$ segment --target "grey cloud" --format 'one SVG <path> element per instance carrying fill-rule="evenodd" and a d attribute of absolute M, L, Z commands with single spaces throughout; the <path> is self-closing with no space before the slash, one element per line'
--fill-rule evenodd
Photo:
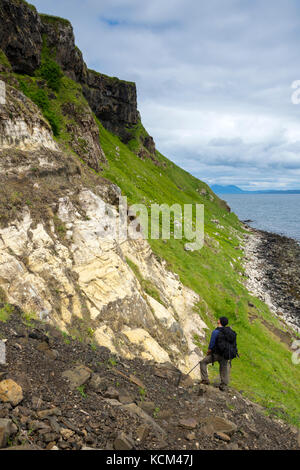
<path fill-rule="evenodd" d="M 73 24 L 78 45 L 82 50 L 89 66 L 105 73 L 137 82 L 139 105 L 145 126 L 154 137 L 160 150 L 187 170 L 207 181 L 247 185 L 247 179 L 254 185 L 300 187 L 299 173 L 300 159 L 300 106 L 291 105 L 291 83 L 299 78 L 300 5 L 297 0 L 212 0 L 208 1 L 178 0 L 143 2 L 139 0 L 62 0 L 58 2 L 47 0 L 32 0 L 38 10 L 69 18 Z"/>

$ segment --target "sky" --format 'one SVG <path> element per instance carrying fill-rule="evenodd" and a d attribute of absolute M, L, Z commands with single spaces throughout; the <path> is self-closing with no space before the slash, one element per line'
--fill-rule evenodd
<path fill-rule="evenodd" d="M 88 67 L 109 75 L 136 82 L 139 108 L 144 126 L 153 137 L 160 152 L 193 175 L 210 184 L 234 184 L 246 190 L 257 189 L 300 189 L 300 81 L 298 95 L 292 84 L 300 78 L 300 0 L 84 0 L 30 0 L 40 12 L 68 18 L 73 25 L 77 45 L 82 51 Z"/>

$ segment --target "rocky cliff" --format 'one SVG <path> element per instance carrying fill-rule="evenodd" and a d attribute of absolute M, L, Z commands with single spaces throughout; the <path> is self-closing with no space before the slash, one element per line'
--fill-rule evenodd
<path fill-rule="evenodd" d="M 136 355 L 159 362 L 173 361 L 184 370 L 199 358 L 199 353 L 193 341 L 193 333 L 204 334 L 205 325 L 192 310 L 199 296 L 183 286 L 176 275 L 166 270 L 164 264 L 157 261 L 146 240 L 120 240 L 116 237 L 106 237 L 105 233 L 119 217 L 116 205 L 120 191 L 116 186 L 92 175 L 75 157 L 62 151 L 53 139 L 51 129 L 34 104 L 15 88 L 7 86 L 6 103 L 1 112 L 1 155 L 0 174 L 1 178 L 0 279 L 1 291 L 7 300 L 37 314 L 39 318 L 53 322 L 66 332 L 77 331 L 84 335 L 91 329 L 97 342 L 110 348 L 112 352 L 131 358 Z M 132 269 L 136 264 L 142 277 L 152 283 L 162 300 L 159 302 L 145 292 Z M 134 265 L 128 264 L 128 258 Z"/>
<path fill-rule="evenodd" d="M 12 65 L 13 70 L 18 73 L 33 74 L 41 64 L 42 58 L 43 41 L 52 52 L 55 59 L 66 75 L 83 85 L 84 94 L 93 111 L 106 128 L 117 134 L 125 141 L 130 140 L 130 135 L 126 131 L 127 127 L 131 128 L 138 124 L 139 118 L 137 107 L 137 97 L 135 84 L 106 76 L 88 69 L 83 59 L 81 51 L 76 47 L 71 23 L 67 20 L 47 15 L 38 15 L 34 7 L 29 6 L 26 2 L 17 0 L 0 0 L 0 6 L 1 18 L 0 47 L 7 57 Z"/>
<path fill-rule="evenodd" d="M 67 20 L 38 14 L 35 9 L 22 0 L 0 0 L 0 78 L 5 84 L 6 98 L 0 109 L 0 296 L 4 311 L 11 305 L 22 309 L 29 318 L 35 317 L 96 348 L 102 346 L 108 347 L 114 357 L 173 364 L 185 373 L 202 358 L 218 316 L 227 315 L 238 336 L 241 359 L 235 362 L 232 375 L 232 384 L 292 423 L 298 422 L 299 406 L 299 372 L 291 361 L 293 332 L 269 311 L 267 306 L 246 289 L 247 273 L 243 267 L 246 229 L 228 207 L 205 184 L 181 169 L 157 151 L 153 140 L 143 127 L 137 110 L 135 85 L 88 70 L 75 43 L 72 27 Z M 171 219 L 170 240 L 127 237 L 121 238 L 112 230 L 122 217 L 118 207 L 120 196 L 127 196 L 129 205 L 142 204 L 148 211 L 154 204 L 205 205 L 205 235 L 202 251 L 187 250 L 187 240 L 174 238 L 175 221 Z M 130 211 L 125 217 L 127 222 L 138 223 Z M 177 227 L 182 227 L 182 222 L 176 221 Z M 196 368 L 194 377 L 200 376 Z M 268 355 L 265 361 L 267 343 Z"/>
<path fill-rule="evenodd" d="M 41 31 L 42 25 L 39 16 L 34 7 L 30 6 L 21 0 L 10 1 L 12 0 L 1 0 L 0 5 L 1 24 L 0 37 L 0 47 L 6 54 L 16 72 L 32 74 L 39 67 L 41 59 L 42 41 Z"/>

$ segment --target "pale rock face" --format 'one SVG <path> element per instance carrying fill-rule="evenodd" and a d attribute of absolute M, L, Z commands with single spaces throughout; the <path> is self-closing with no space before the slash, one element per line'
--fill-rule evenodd
<path fill-rule="evenodd" d="M 52 132 L 48 122 L 44 119 L 36 105 L 34 104 L 19 91 L 6 84 L 5 104 L 1 105 L 0 114 L 0 148 L 3 149 L 13 148 L 23 150 L 34 150 L 43 147 L 50 150 L 57 151 L 58 147 L 53 138 Z"/>
<path fill-rule="evenodd" d="M 93 329 L 96 342 L 110 349 L 113 354 L 132 358 L 136 356 L 162 363 L 171 361 L 185 372 L 199 361 L 201 354 L 194 343 L 194 334 L 203 337 L 206 326 L 194 311 L 194 306 L 199 300 L 198 295 L 182 285 L 177 275 L 168 271 L 165 262 L 157 259 L 147 241 L 134 231 L 137 220 L 132 221 L 129 240 L 119 228 L 120 215 L 116 208 L 121 192 L 117 186 L 104 184 L 92 191 L 79 185 L 67 189 L 55 199 L 55 190 L 43 218 L 35 216 L 34 208 L 26 207 L 5 227 L 0 228 L 0 286 L 6 294 L 9 302 L 20 306 L 24 311 L 36 313 L 41 319 L 51 322 L 66 332 L 71 332 L 78 322 Z M 43 175 L 52 175 L 53 180 L 67 170 L 67 174 L 78 175 L 75 163 L 68 169 L 69 160 L 66 154 L 62 154 L 53 138 L 50 126 L 35 105 L 19 91 L 6 85 L 6 103 L 0 108 L 0 150 L 4 154 L 0 161 L 0 173 L 6 177 L 19 180 L 32 175 L 32 169 L 37 168 Z M 141 284 L 127 262 L 127 258 L 137 266 L 143 278 L 152 282 L 159 294 L 161 303 L 145 293 Z M 65 228 L 64 237 L 56 229 L 53 209 Z M 41 176 L 32 186 L 33 190 L 38 189 L 44 182 Z M 84 130 L 89 131 L 89 124 L 84 126 Z M 98 143 L 98 135 L 92 133 Z"/>
<path fill-rule="evenodd" d="M 152 308 L 154 315 L 159 322 L 164 326 L 169 329 L 173 328 L 174 329 L 178 328 L 179 326 L 178 322 L 176 321 L 171 312 L 167 309 L 160 303 L 149 295 L 147 294 L 146 293 L 148 303 L 149 303 Z"/>
<path fill-rule="evenodd" d="M 51 150 L 58 150 L 58 146 L 53 139 L 50 131 L 45 125 L 45 127 L 40 123 L 30 126 L 25 120 L 19 119 L 8 119 L 4 121 L 0 139 L 1 148 L 5 149 L 13 147 L 23 150 L 30 150 L 41 147 L 44 147 Z"/>
<path fill-rule="evenodd" d="M 158 344 L 156 340 L 152 338 L 148 332 L 141 328 L 131 329 L 126 328 L 123 331 L 130 341 L 132 343 L 136 345 L 140 346 L 145 350 L 141 352 L 141 357 L 145 359 L 154 360 L 159 363 L 171 362 L 169 356 L 163 348 Z"/>
<path fill-rule="evenodd" d="M 194 334 L 203 337 L 206 326 L 192 309 L 199 298 L 195 293 L 181 284 L 177 275 L 166 270 L 165 265 L 156 259 L 147 241 L 143 239 L 120 241 L 113 229 L 118 217 L 117 210 L 88 189 L 83 189 L 79 197 L 80 211 L 74 206 L 68 196 L 58 199 L 58 215 L 68 228 L 68 243 L 63 243 L 53 233 L 54 225 L 50 231 L 42 223 L 34 224 L 29 209 L 24 209 L 22 217 L 0 230 L 0 284 L 7 294 L 10 302 L 17 304 L 25 310 L 37 312 L 42 319 L 46 319 L 65 331 L 70 328 L 75 318 L 83 318 L 83 311 L 87 312 L 94 329 L 94 337 L 97 343 L 110 349 L 112 353 L 131 358 L 137 356 L 158 362 L 172 361 L 185 372 L 198 362 L 201 356 L 194 343 Z M 164 305 L 144 293 L 138 280 L 126 261 L 126 256 L 136 263 L 144 279 L 150 279 L 158 290 Z M 198 370 L 194 376 L 200 376 Z M 85 218 L 79 213 L 86 213 Z"/>
<path fill-rule="evenodd" d="M 117 354 L 117 351 L 115 347 L 113 342 L 114 334 L 113 330 L 108 326 L 106 325 L 101 325 L 95 332 L 95 338 L 98 344 L 107 348 L 114 354 Z"/>

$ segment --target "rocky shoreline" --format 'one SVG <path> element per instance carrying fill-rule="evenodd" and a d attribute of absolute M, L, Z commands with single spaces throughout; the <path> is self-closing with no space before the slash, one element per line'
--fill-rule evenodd
<path fill-rule="evenodd" d="M 249 291 L 265 302 L 269 307 L 271 311 L 285 321 L 285 323 L 300 333 L 300 246 L 297 241 L 280 235 L 255 229 L 246 225 L 249 235 L 246 236 L 245 245 L 245 258 L 246 262 L 245 267 L 247 280 L 246 285 Z"/>

